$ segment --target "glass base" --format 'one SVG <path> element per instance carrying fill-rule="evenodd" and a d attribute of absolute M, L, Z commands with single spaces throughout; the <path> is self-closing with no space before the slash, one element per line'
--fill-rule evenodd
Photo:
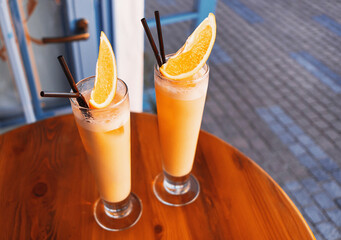
<path fill-rule="evenodd" d="M 107 208 L 108 203 L 99 198 L 95 203 L 94 208 L 94 216 L 97 223 L 104 229 L 111 231 L 119 231 L 127 229 L 133 226 L 137 223 L 140 218 L 142 214 L 142 203 L 140 199 L 132 192 L 129 197 L 128 202 L 123 210 L 115 212 L 114 211 L 110 211 L 108 207 Z"/>
<path fill-rule="evenodd" d="M 181 180 L 185 177 L 179 177 L 179 178 L 169 176 L 167 173 L 160 173 L 154 180 L 153 189 L 154 193 L 160 202 L 166 205 L 173 206 L 183 206 L 191 203 L 198 197 L 200 190 L 200 186 L 198 180 L 191 174 L 187 175 L 187 180 L 183 181 Z M 176 181 L 178 179 L 181 181 Z"/>

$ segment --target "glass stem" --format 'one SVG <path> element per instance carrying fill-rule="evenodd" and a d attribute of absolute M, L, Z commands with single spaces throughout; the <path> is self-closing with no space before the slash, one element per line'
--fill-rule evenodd
<path fill-rule="evenodd" d="M 129 196 L 125 199 L 119 202 L 113 203 L 114 202 L 109 202 L 102 199 L 103 205 L 104 203 L 104 208 L 106 215 L 112 218 L 122 218 L 126 216 L 131 212 L 132 208 L 131 197 L 129 193 Z"/>
<path fill-rule="evenodd" d="M 173 176 L 169 175 L 165 170 L 164 173 L 164 180 L 163 184 L 166 191 L 171 194 L 175 195 L 179 195 L 184 194 L 190 189 L 190 180 L 189 182 L 190 173 L 184 176 L 178 177 Z"/>

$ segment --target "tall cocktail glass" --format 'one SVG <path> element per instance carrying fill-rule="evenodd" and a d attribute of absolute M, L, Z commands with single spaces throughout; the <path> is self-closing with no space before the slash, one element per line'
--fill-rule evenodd
<path fill-rule="evenodd" d="M 188 204 L 194 201 L 197 197 L 200 191 L 199 182 L 191 173 L 195 155 L 205 102 L 209 78 L 209 68 L 206 63 L 203 68 L 191 78 L 180 80 L 172 80 L 167 78 L 161 74 L 157 65 L 154 69 L 154 77 L 157 109 L 158 123 L 161 148 L 163 156 L 162 160 L 163 172 L 158 175 L 154 181 L 153 189 L 156 196 L 162 203 L 173 206 L 180 206 Z"/>
<path fill-rule="evenodd" d="M 130 113 L 128 89 L 126 85 L 122 80 L 118 79 L 116 94 L 114 99 L 109 106 L 102 109 L 90 109 L 79 106 L 74 99 L 70 99 L 73 112 L 82 142 L 88 157 L 88 161 L 95 179 L 100 195 L 94 206 L 94 216 L 98 224 L 106 230 L 117 231 L 132 227 L 139 219 L 142 212 L 142 204 L 139 198 L 133 193 L 131 193 L 131 170 Z M 81 94 L 88 100 L 94 85 L 95 77 L 89 77 L 79 82 L 77 86 Z"/>

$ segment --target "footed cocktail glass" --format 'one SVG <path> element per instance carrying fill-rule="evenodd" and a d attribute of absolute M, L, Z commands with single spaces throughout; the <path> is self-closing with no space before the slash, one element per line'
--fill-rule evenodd
<path fill-rule="evenodd" d="M 116 94 L 114 99 L 110 105 L 102 109 L 90 109 L 79 106 L 75 99 L 70 99 L 73 112 L 79 132 L 82 141 L 88 157 L 88 161 L 96 181 L 100 196 L 94 206 L 94 215 L 95 219 L 100 226 L 106 230 L 115 231 L 123 230 L 132 226 L 139 220 L 142 212 L 142 204 L 139 198 L 133 193 L 131 193 L 131 165 L 130 120 L 130 113 L 128 89 L 126 84 L 118 78 Z M 89 77 L 79 82 L 77 86 L 81 94 L 88 100 L 94 85 L 95 77 Z"/>
<path fill-rule="evenodd" d="M 194 201 L 199 194 L 200 190 L 199 182 L 191 173 L 195 155 L 205 102 L 209 78 L 209 68 L 206 63 L 203 68 L 191 78 L 180 80 L 172 80 L 167 78 L 160 73 L 158 66 L 154 67 L 154 77 L 157 109 L 158 123 L 161 148 L 163 156 L 162 160 L 163 172 L 158 175 L 154 181 L 153 189 L 156 196 L 163 204 L 174 206 L 180 206 L 188 204 Z"/>

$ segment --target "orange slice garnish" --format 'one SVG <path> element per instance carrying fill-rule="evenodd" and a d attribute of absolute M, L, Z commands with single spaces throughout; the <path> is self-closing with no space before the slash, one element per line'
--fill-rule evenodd
<path fill-rule="evenodd" d="M 192 76 L 200 70 L 205 64 L 209 57 L 215 41 L 216 35 L 216 22 L 214 14 L 210 13 L 208 17 L 201 22 L 201 23 L 195 30 L 188 38 L 183 46 L 179 49 L 175 55 L 168 59 L 168 61 L 160 67 L 160 72 L 166 77 L 170 79 L 178 80 L 185 79 Z"/>
<path fill-rule="evenodd" d="M 106 107 L 111 103 L 115 96 L 117 84 L 117 77 L 116 62 L 114 53 L 111 45 L 109 41 L 104 32 L 101 32 L 100 40 L 99 53 L 96 66 L 96 75 L 95 80 L 94 87 L 92 91 L 89 103 L 91 108 L 102 108 Z"/>

